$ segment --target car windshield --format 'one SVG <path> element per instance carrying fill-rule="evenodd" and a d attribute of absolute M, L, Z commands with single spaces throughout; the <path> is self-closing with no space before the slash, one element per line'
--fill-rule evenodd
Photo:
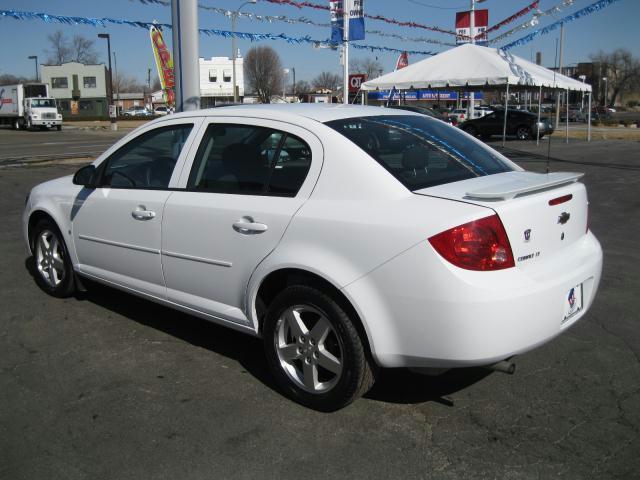
<path fill-rule="evenodd" d="M 444 123 L 426 116 L 395 116 L 388 115 L 342 119 L 325 123 L 346 137 L 362 149 L 378 162 L 407 188 L 412 191 L 466 179 L 510 171 L 514 168 L 491 149 L 472 139 L 464 133 Z"/>
<path fill-rule="evenodd" d="M 31 105 L 32 107 L 41 108 L 56 108 L 55 100 L 53 99 L 32 99 L 31 101 Z"/>

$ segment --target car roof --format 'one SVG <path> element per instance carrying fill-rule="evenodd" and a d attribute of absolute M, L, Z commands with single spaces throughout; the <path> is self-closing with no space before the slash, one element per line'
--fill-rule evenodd
<path fill-rule="evenodd" d="M 329 121 L 349 118 L 382 115 L 392 115 L 396 116 L 407 115 L 420 115 L 406 110 L 386 109 L 376 106 L 349 105 L 337 104 L 305 104 L 258 104 L 236 105 L 223 108 L 212 108 L 179 113 L 173 115 L 172 118 L 203 116 L 236 116 L 257 117 L 279 119 L 295 119 L 295 117 L 303 117 L 324 123 Z"/>

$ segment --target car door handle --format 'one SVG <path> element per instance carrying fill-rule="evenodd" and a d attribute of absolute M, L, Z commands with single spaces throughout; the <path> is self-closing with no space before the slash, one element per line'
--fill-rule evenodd
<path fill-rule="evenodd" d="M 138 207 L 133 211 L 132 210 L 131 214 L 135 220 L 150 220 L 154 218 L 155 218 L 156 214 L 154 211 L 148 210 L 143 206 L 142 205 Z"/>
<path fill-rule="evenodd" d="M 265 232 L 268 228 L 268 226 L 264 224 L 260 223 L 256 223 L 252 217 L 246 216 L 233 223 L 233 229 L 239 233 L 247 235 L 258 234 Z"/>

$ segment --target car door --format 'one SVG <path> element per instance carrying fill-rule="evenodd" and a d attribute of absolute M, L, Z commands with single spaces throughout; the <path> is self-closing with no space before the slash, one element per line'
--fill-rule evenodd
<path fill-rule="evenodd" d="M 323 149 L 317 137 L 303 128 L 277 121 L 229 118 L 212 121 L 201 128 L 201 138 L 191 166 L 184 170 L 181 185 L 186 189 L 175 191 L 166 203 L 163 219 L 162 238 L 162 259 L 168 300 L 227 321 L 248 325 L 244 309 L 245 291 L 251 275 L 259 263 L 277 246 L 293 216 L 309 196 L 318 177 L 323 158 Z"/>
<path fill-rule="evenodd" d="M 75 202 L 72 212 L 72 225 L 74 242 L 81 273 L 160 298 L 165 298 L 165 288 L 160 257 L 161 239 L 161 226 L 164 204 L 171 193 L 170 188 L 178 179 L 190 142 L 201 119 L 181 119 L 157 124 L 145 130 L 109 155 L 97 168 L 97 189 L 83 189 Z"/>

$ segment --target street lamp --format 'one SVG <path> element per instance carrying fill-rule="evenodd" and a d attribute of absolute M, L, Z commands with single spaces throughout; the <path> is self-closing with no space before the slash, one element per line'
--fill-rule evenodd
<path fill-rule="evenodd" d="M 109 34 L 103 33 L 99 33 L 98 38 L 107 39 L 108 55 L 109 81 L 109 106 L 113 108 L 113 78 L 111 62 L 110 36 Z M 110 107 L 109 118 L 110 116 L 111 128 L 113 130 L 117 130 L 116 117 L 114 114 L 113 116 Z"/>
<path fill-rule="evenodd" d="M 38 60 L 38 59 L 37 55 L 32 55 L 27 57 L 30 59 L 35 60 L 36 82 L 39 82 Z"/>
<path fill-rule="evenodd" d="M 236 59 L 237 55 L 235 34 L 236 24 L 237 18 L 241 9 L 248 4 L 256 4 L 257 0 L 249 0 L 240 5 L 240 6 L 235 12 L 231 12 L 232 30 L 232 71 L 233 93 L 234 103 L 238 103 L 238 97 L 236 75 Z"/>
<path fill-rule="evenodd" d="M 607 77 L 603 77 L 602 79 L 605 83 L 604 101 L 604 105 L 606 108 L 607 104 L 608 90 L 608 86 L 607 82 L 608 78 Z"/>
<path fill-rule="evenodd" d="M 581 104 L 581 113 L 584 109 L 584 90 L 582 91 Z M 582 82 L 584 84 L 586 79 L 586 75 L 579 75 L 579 77 L 578 77 Z"/>
<path fill-rule="evenodd" d="M 290 71 L 289 69 L 285 68 L 283 70 L 283 100 L 286 104 L 286 82 L 287 76 Z"/>

